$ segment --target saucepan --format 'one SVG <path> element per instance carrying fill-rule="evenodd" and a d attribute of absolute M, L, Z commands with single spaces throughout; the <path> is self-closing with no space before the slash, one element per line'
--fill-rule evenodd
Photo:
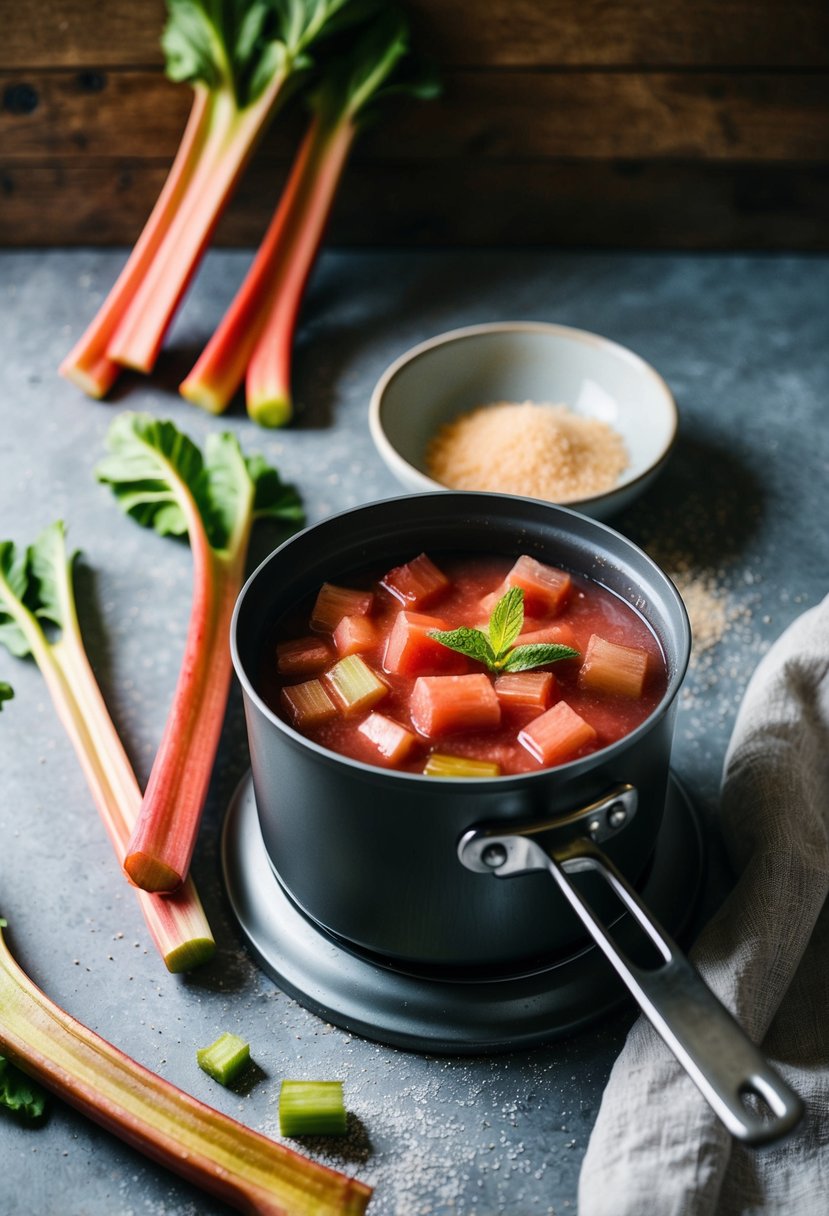
<path fill-rule="evenodd" d="M 234 663 L 243 691 L 255 797 L 263 840 L 277 879 L 303 913 L 349 948 L 414 975 L 459 977 L 527 975 L 562 958 L 592 938 L 734 1135 L 749 1143 L 764 1143 L 789 1132 L 801 1116 L 801 1101 L 774 1072 L 643 905 L 635 889 L 652 860 L 665 805 L 677 699 L 690 656 L 690 629 L 682 600 L 668 577 L 642 550 L 606 525 L 550 503 L 496 494 L 438 493 L 405 496 L 350 509 L 298 533 L 268 557 L 246 583 L 236 607 L 230 636 Z M 265 644 L 276 620 L 326 582 L 344 581 L 357 569 L 405 560 L 424 550 L 438 561 L 441 553 L 528 555 L 595 580 L 642 615 L 659 642 L 667 667 L 667 686 L 660 702 L 642 724 L 613 745 L 559 767 L 497 778 L 441 778 L 374 767 L 333 752 L 302 736 L 268 706 L 262 691 Z M 638 925 L 653 951 L 647 964 L 627 956 L 615 942 L 612 926 L 622 911 Z"/>

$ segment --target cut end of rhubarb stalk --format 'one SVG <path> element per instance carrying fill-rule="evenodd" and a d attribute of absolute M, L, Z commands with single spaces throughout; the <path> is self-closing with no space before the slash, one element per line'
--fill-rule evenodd
<path fill-rule="evenodd" d="M 287 394 L 282 396 L 271 396 L 247 401 L 247 411 L 252 420 L 262 427 L 277 428 L 286 425 L 291 419 L 293 415 L 293 406 L 291 398 Z"/>
<path fill-rule="evenodd" d="M 141 852 L 128 853 L 124 861 L 124 868 L 128 876 L 135 885 L 148 892 L 173 892 L 180 886 L 186 877 L 149 854 Z"/>
<path fill-rule="evenodd" d="M 190 402 L 210 413 L 216 415 L 223 413 L 227 407 L 227 403 L 223 397 L 204 384 L 192 381 L 188 377 L 179 386 L 179 394 Z"/>
<path fill-rule="evenodd" d="M 72 354 L 59 366 L 59 374 L 73 383 L 87 395 L 99 400 L 105 397 L 115 382 L 121 370 L 119 365 L 109 360 L 99 360 L 92 370 L 85 370 L 72 360 Z"/>
<path fill-rule="evenodd" d="M 213 937 L 192 938 L 164 954 L 163 959 L 168 971 L 173 974 L 182 974 L 207 964 L 214 956 L 216 947 Z"/>

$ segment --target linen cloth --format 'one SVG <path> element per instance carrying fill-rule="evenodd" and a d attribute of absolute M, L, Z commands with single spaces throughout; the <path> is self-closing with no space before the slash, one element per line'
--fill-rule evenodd
<path fill-rule="evenodd" d="M 829 885 L 829 597 L 795 621 L 764 656 L 748 685 L 726 756 L 721 797 L 722 832 L 738 881 L 690 953 L 702 976 L 777 1070 L 804 1099 L 807 1114 L 797 1131 L 782 1144 L 759 1150 L 746 1148 L 732 1139 L 643 1016 L 636 1022 L 612 1070 L 582 1167 L 579 1190 L 579 1216 L 773 1216 L 827 1216 L 829 1212 L 829 905 L 825 904 Z"/>

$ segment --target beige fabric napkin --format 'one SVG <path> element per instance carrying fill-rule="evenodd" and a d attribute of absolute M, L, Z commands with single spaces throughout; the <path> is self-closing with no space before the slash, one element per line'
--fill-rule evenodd
<path fill-rule="evenodd" d="M 733 1142 L 693 1084 L 643 1018 L 636 1023 L 612 1071 L 581 1170 L 578 1216 L 826 1216 L 829 1211 L 829 905 L 824 906 L 829 888 L 829 597 L 791 625 L 760 663 L 746 691 L 726 757 L 721 802 L 722 832 L 738 879 L 732 892 L 698 939 L 691 956 L 706 981 L 806 1103 L 806 1119 L 785 1143 L 759 1151 Z"/>

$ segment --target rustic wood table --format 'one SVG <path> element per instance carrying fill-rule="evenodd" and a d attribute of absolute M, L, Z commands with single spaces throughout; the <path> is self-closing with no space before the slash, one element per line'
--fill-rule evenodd
<path fill-rule="evenodd" d="M 757 659 L 786 625 L 828 591 L 829 532 L 826 528 L 829 258 L 821 257 L 524 252 L 326 253 L 314 275 L 298 338 L 295 373 L 301 414 L 284 433 L 258 430 L 238 406 L 218 421 L 179 400 L 174 389 L 222 312 L 248 259 L 244 253 L 216 252 L 208 258 L 152 380 L 126 376 L 109 403 L 90 402 L 57 376 L 56 368 L 114 279 L 122 254 L 81 250 L 0 254 L 0 537 L 26 543 L 54 519 L 65 519 L 72 545 L 81 549 L 77 591 L 88 649 L 140 779 L 146 780 L 177 669 L 188 614 L 191 568 L 187 547 L 158 538 L 122 517 L 92 472 L 115 412 L 135 408 L 170 418 L 198 439 L 224 426 L 238 435 L 246 451 L 260 451 L 301 489 L 310 522 L 341 508 L 399 492 L 370 442 L 366 420 L 369 391 L 389 361 L 415 342 L 458 325 L 497 319 L 546 319 L 592 329 L 631 347 L 654 364 L 673 388 L 682 414 L 679 442 L 667 470 L 646 496 L 613 523 L 664 561 L 685 591 L 699 640 L 679 710 L 673 768 L 695 800 L 711 847 L 705 907 L 719 899 L 729 878 L 716 841 L 716 802 L 723 757 L 740 697 Z M 222 818 L 248 763 L 240 696 L 234 689 L 194 868 L 220 946 L 214 963 L 187 977 L 169 976 L 155 957 L 132 895 L 120 876 L 71 751 L 35 668 L 1 652 L 0 673 L 17 691 L 0 718 L 0 913 L 9 921 L 8 940 L 26 971 L 63 1007 L 151 1069 L 252 1126 L 277 1137 L 277 1088 L 281 1076 L 342 1077 L 353 1118 L 348 1140 L 316 1154 L 374 1184 L 373 1216 L 534 1216 L 575 1211 L 578 1172 L 606 1078 L 634 1014 L 624 1011 L 577 1035 L 533 1050 L 484 1058 L 422 1056 L 381 1046 L 327 1025 L 283 994 L 249 957 L 224 897 L 217 849 Z M 1 1216 L 206 1216 L 226 1210 L 55 1101 L 43 1126 L 33 1129 L 0 1115 Z M 223 1090 L 196 1067 L 194 1051 L 230 1028 L 249 1039 L 260 1071 L 244 1091 Z M 254 559 L 274 541 L 263 532 Z"/>

